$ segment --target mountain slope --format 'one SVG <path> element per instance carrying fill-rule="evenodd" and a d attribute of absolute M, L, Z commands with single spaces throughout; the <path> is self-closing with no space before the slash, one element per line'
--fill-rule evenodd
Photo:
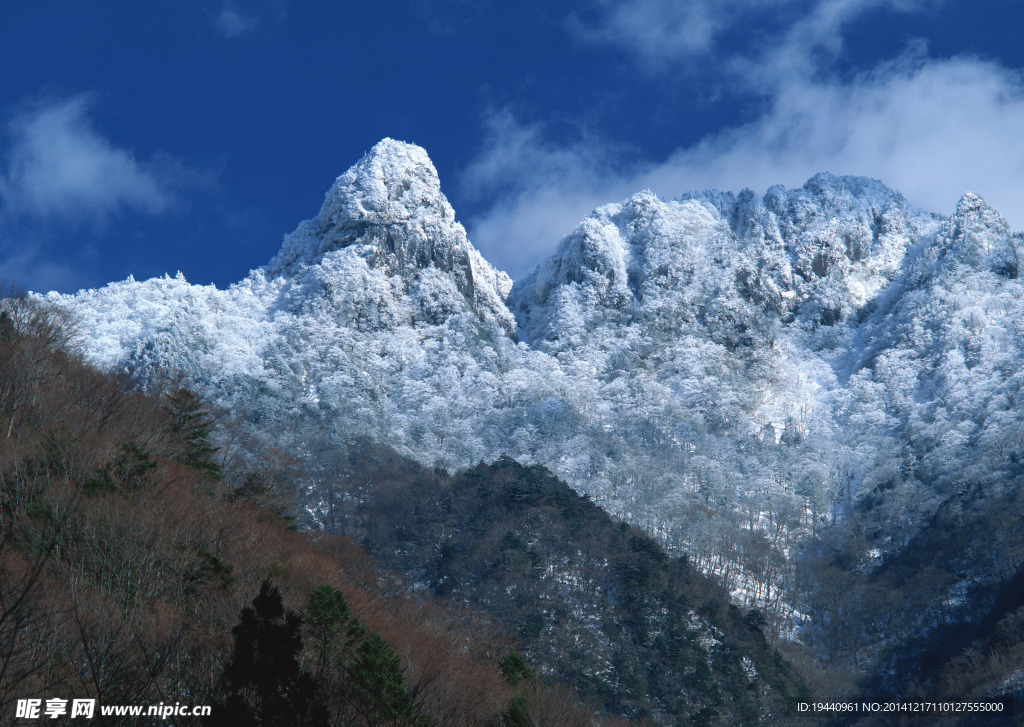
<path fill-rule="evenodd" d="M 86 357 L 103 366 L 128 372 L 143 388 L 160 387 L 167 376 L 183 377 L 211 400 L 245 417 L 253 433 L 272 433 L 289 451 L 326 467 L 335 445 L 364 436 L 430 466 L 464 468 L 508 454 L 526 465 L 542 464 L 614 515 L 639 526 L 725 585 L 739 603 L 766 608 L 773 629 L 855 665 L 885 649 L 888 635 L 866 627 L 854 641 L 836 630 L 844 606 L 822 596 L 822 582 L 851 583 L 897 557 L 953 494 L 978 486 L 994 498 L 1020 490 L 1021 474 L 1015 460 L 1024 439 L 1020 362 L 1024 358 L 1024 288 L 1019 273 L 1024 238 L 979 198 L 968 193 L 949 218 L 921 211 L 875 180 L 819 174 L 798 190 L 771 187 L 765 195 L 695 192 L 667 202 L 647 192 L 597 209 L 564 239 L 551 259 L 516 285 L 486 263 L 465 237 L 423 149 L 385 139 L 333 185 L 316 217 L 300 224 L 271 263 L 223 292 L 170 278 L 124 282 L 70 296 L 49 296 L 75 312 Z M 1001 577 L 977 558 L 966 578 L 993 587 Z M 935 610 L 955 592 L 935 591 L 920 608 Z M 323 526 L 323 509 L 313 497 L 310 515 Z"/>
<path fill-rule="evenodd" d="M 601 698 L 607 710 L 632 716 L 653 715 L 658 723 L 751 724 L 797 718 L 793 704 L 803 690 L 779 656 L 769 648 L 761 632 L 762 616 L 754 610 L 746 614 L 727 603 L 727 594 L 682 559 L 668 558 L 654 541 L 624 524 L 615 524 L 597 507 L 538 466 L 527 468 L 507 458 L 451 476 L 426 470 L 364 443 L 353 448 L 322 489 L 351 495 L 331 506 L 328 529 L 352 536 L 389 567 L 406 573 L 419 588 L 491 614 L 495 621 L 518 635 L 534 666 Z"/>
<path fill-rule="evenodd" d="M 405 593 L 401 579 L 379 567 L 347 539 L 297 532 L 280 508 L 258 503 L 246 487 L 230 488 L 232 478 L 251 482 L 267 473 L 256 470 L 220 472 L 206 436 L 217 428 L 206 410 L 184 391 L 164 400 L 128 391 L 116 380 L 89 367 L 67 348 L 68 320 L 57 311 L 19 299 L 0 299 L 0 402 L 5 432 L 0 442 L 0 708 L 5 726 L 33 721 L 14 717 L 26 699 L 69 707 L 72 699 L 93 700 L 98 724 L 139 725 L 140 719 L 102 711 L 117 705 L 167 705 L 177 725 L 239 724 L 219 712 L 233 690 L 235 717 L 258 710 L 263 694 L 273 693 L 280 709 L 299 704 L 297 682 L 316 690 L 304 697 L 327 708 L 331 724 L 380 725 L 379 707 L 415 699 L 415 710 L 431 724 L 473 727 L 499 720 L 517 694 L 501 676 L 498 661 L 508 639 L 481 625 L 483 619 L 445 603 Z M 261 625 L 264 634 L 277 634 L 273 647 L 250 643 L 251 673 L 272 660 L 271 685 L 231 690 L 226 668 L 245 629 L 239 614 L 269 580 L 284 598 Z M 534 713 L 540 699 L 556 696 L 574 718 L 559 722 L 588 727 L 601 723 L 588 708 L 540 687 L 524 707 Z M 358 684 L 368 677 L 390 683 L 389 702 Z M 291 724 L 329 724 L 307 719 L 298 709 L 289 709 Z M 189 716 L 193 707 L 210 709 L 213 717 Z M 382 674 L 390 659 L 402 668 Z"/>

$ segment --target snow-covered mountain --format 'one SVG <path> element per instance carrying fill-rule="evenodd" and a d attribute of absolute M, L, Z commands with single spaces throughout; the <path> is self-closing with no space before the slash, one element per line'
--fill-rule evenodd
<path fill-rule="evenodd" d="M 168 378 L 182 378 L 214 401 L 257 422 L 281 423 L 295 417 L 312 417 L 335 428 L 340 436 L 385 434 L 389 442 L 422 441 L 420 419 L 434 427 L 433 409 L 455 407 L 456 426 L 472 411 L 472 403 L 452 400 L 453 382 L 491 376 L 494 357 L 520 356 L 511 337 L 516 323 L 504 302 L 512 284 L 508 276 L 493 269 L 472 246 L 442 192 L 435 169 L 423 149 L 386 139 L 333 184 L 317 216 L 299 224 L 270 263 L 226 290 L 188 284 L 181 276 L 137 282 L 132 279 L 72 296 L 50 296 L 73 308 L 80 322 L 86 357 L 103 367 L 124 371 L 149 388 Z M 469 453 L 441 450 L 429 456 L 448 463 L 468 461 Z M 474 385 L 481 391 L 494 387 L 489 378 Z M 432 447 L 429 441 L 418 448 L 423 457 Z"/>
<path fill-rule="evenodd" d="M 334 183 L 316 217 L 300 223 L 271 262 L 226 290 L 190 285 L 182 277 L 122 282 L 50 299 L 75 311 L 85 357 L 105 368 L 127 372 L 146 388 L 177 376 L 292 452 L 309 453 L 310 431 L 328 431 L 334 442 L 369 437 L 429 465 L 458 468 L 507 454 L 527 464 L 542 463 L 613 513 L 640 525 L 730 584 L 738 598 L 782 608 L 794 588 L 793 556 L 820 527 L 857 520 L 864 568 L 903 544 L 964 478 L 998 488 L 1020 483 L 1012 458 L 1023 442 L 1024 287 L 1019 274 L 1024 239 L 977 196 L 967 194 L 949 218 L 919 210 L 876 180 L 819 174 L 795 191 L 773 186 L 764 196 L 700 191 L 665 201 L 648 192 L 597 209 L 563 239 L 552 257 L 515 286 L 475 250 L 445 197 L 432 162 L 419 147 L 385 139 Z"/>

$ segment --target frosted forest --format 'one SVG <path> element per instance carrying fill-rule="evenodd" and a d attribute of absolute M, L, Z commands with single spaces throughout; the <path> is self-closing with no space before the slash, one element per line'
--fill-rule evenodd
<path fill-rule="evenodd" d="M 154 394 L 185 385 L 221 414 L 218 446 L 254 463 L 278 450 L 302 463 L 295 480 L 297 512 L 304 528 L 354 536 L 351 514 L 373 485 L 351 469 L 350 451 L 360 446 L 384 447 L 442 476 L 509 459 L 525 467 L 540 465 L 618 521 L 636 527 L 726 589 L 734 605 L 763 617 L 766 631 L 788 658 L 802 662 L 818 697 L 897 694 L 940 680 L 924 655 L 944 633 L 966 649 L 983 637 L 1000 648 L 977 648 L 967 689 L 975 697 L 1024 699 L 1024 602 L 1013 588 L 1024 565 L 1021 488 L 1024 477 L 1024 258 L 1024 238 L 978 196 L 966 192 L 954 209 L 929 213 L 875 179 L 817 174 L 798 189 L 688 192 L 667 200 L 646 191 L 596 209 L 563 237 L 552 257 L 517 282 L 492 267 L 471 244 L 424 149 L 387 138 L 335 181 L 317 214 L 287 235 L 277 256 L 228 289 L 191 285 L 181 274 L 37 299 L 70 311 L 77 347 L 88 362 Z M 580 578 L 580 560 L 551 561 L 540 576 L 557 586 Z M 581 607 L 578 632 L 597 629 Z M 969 631 L 988 618 L 987 632 Z"/>

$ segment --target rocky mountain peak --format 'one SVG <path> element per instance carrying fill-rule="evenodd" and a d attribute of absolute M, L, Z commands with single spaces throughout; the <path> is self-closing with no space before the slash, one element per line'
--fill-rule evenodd
<path fill-rule="evenodd" d="M 460 291 L 472 298 L 473 284 L 469 261 L 469 244 L 462 226 L 455 222 L 453 210 L 441 191 L 438 175 L 426 152 L 418 146 L 385 138 L 373 147 L 365 156 L 337 179 L 327 193 L 317 217 L 304 222 L 286 239 L 279 255 L 270 263 L 269 273 L 279 274 L 298 266 L 314 264 L 333 251 L 353 247 L 375 267 L 384 267 L 390 272 L 414 272 L 416 268 L 435 267 L 461 275 Z"/>
<path fill-rule="evenodd" d="M 986 269 L 1006 277 L 1017 278 L 1020 266 L 1019 253 L 1008 223 L 1000 213 L 989 205 L 977 194 L 970 192 L 963 194 L 957 205 L 956 212 L 943 227 L 939 237 L 939 245 L 947 248 L 951 259 L 978 269 Z"/>
<path fill-rule="evenodd" d="M 322 207 L 316 219 L 318 228 L 325 234 L 335 227 L 344 226 L 352 221 L 362 221 L 381 224 L 395 224 L 428 217 L 453 218 L 454 214 L 442 192 L 437 172 L 425 150 L 415 145 L 387 138 L 375 145 L 364 157 L 338 178 L 327 193 Z"/>
<path fill-rule="evenodd" d="M 422 288 L 423 276 L 443 276 L 482 317 L 499 320 L 507 332 L 514 330 L 513 320 L 502 302 L 512 283 L 506 274 L 494 270 L 470 244 L 463 226 L 455 220 L 455 212 L 442 192 L 438 174 L 426 151 L 418 146 L 388 138 L 381 141 L 332 184 L 316 217 L 302 222 L 294 232 L 286 236 L 281 251 L 264 270 L 271 278 L 282 275 L 297 279 L 312 273 L 320 288 L 337 288 L 330 279 L 343 258 L 359 257 L 368 267 L 383 272 L 405 290 Z"/>
<path fill-rule="evenodd" d="M 966 192 L 958 202 L 956 210 L 956 215 L 960 216 L 964 216 L 974 212 L 980 212 L 988 206 L 982 197 L 972 192 Z"/>

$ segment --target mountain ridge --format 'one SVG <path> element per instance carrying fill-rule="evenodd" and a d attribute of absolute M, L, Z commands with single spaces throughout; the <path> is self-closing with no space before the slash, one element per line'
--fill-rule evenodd
<path fill-rule="evenodd" d="M 773 186 L 762 198 L 747 189 L 739 194 L 696 191 L 666 202 L 648 192 L 597 209 L 562 240 L 556 253 L 517 284 L 488 264 L 470 242 L 441 190 L 436 171 L 423 149 L 386 138 L 334 182 L 317 216 L 300 224 L 269 263 L 226 290 L 189 286 L 183 278 L 117 283 L 98 290 L 48 298 L 76 309 L 91 344 L 82 345 L 87 357 L 102 366 L 121 369 L 145 383 L 155 370 L 167 366 L 221 399 L 239 388 L 222 379 L 310 378 L 273 354 L 275 348 L 324 349 L 326 340 L 357 331 L 367 335 L 333 353 L 366 378 L 376 361 L 357 361 L 368 344 L 375 358 L 387 349 L 378 332 L 401 349 L 423 348 L 427 340 L 474 354 L 469 338 L 486 341 L 478 365 L 494 369 L 558 371 L 561 364 L 547 357 L 572 356 L 584 376 L 615 378 L 634 346 L 664 362 L 679 357 L 678 339 L 688 337 L 727 373 L 733 359 L 761 367 L 762 385 L 794 394 L 747 413 L 781 431 L 796 400 L 814 395 L 800 379 L 834 380 L 833 361 L 823 354 L 809 363 L 815 374 L 785 368 L 794 349 L 840 350 L 856 338 L 842 323 L 852 316 L 871 317 L 886 295 L 900 297 L 898 279 L 932 275 L 940 252 L 981 265 L 973 239 L 986 238 L 985 264 L 1015 277 L 1018 253 L 1006 222 L 974 195 L 965 196 L 942 234 L 943 218 L 919 210 L 876 180 L 820 174 L 796 191 Z M 533 390 L 532 400 L 565 402 L 564 371 Z M 695 372 L 669 383 L 676 396 L 698 384 Z M 506 443 L 485 445 L 491 459 L 506 451 L 522 458 L 523 450 Z M 393 414 L 417 407 L 416 397 L 397 397 Z M 317 405 L 323 400 L 306 386 L 304 398 Z M 514 404 L 516 393 L 498 391 L 498 398 Z M 674 372 L 694 367 L 685 361 L 675 361 Z M 368 393 L 351 374 L 357 393 Z"/>
<path fill-rule="evenodd" d="M 771 187 L 765 195 L 695 191 L 667 201 L 647 192 L 598 208 L 563 239 L 550 259 L 515 285 L 474 249 L 443 195 L 434 167 L 420 148 L 386 139 L 333 184 L 317 216 L 300 224 L 270 263 L 226 290 L 189 285 L 182 277 L 113 283 L 102 289 L 46 298 L 76 313 L 86 357 L 106 368 L 124 371 L 144 389 L 176 376 L 240 418 L 253 433 L 328 470 L 332 447 L 360 438 L 385 444 L 425 465 L 455 470 L 509 455 L 526 465 L 543 464 L 617 518 L 635 524 L 724 584 L 738 604 L 766 609 L 775 632 L 837 654 L 880 649 L 885 637 L 869 630 L 853 651 L 835 630 L 837 608 L 810 587 L 834 556 L 851 583 L 898 554 L 960 488 L 983 487 L 995 495 L 1021 486 L 1013 455 L 1024 438 L 1024 373 L 1024 291 L 1018 269 L 1024 239 L 976 195 L 966 194 L 950 218 L 922 211 L 876 180 L 819 173 L 798 190 Z M 311 482 L 306 489 L 310 523 L 322 527 L 329 493 Z M 969 576 L 977 588 L 996 583 L 1001 576 L 981 566 Z M 933 608 L 957 593 L 934 594 Z"/>

